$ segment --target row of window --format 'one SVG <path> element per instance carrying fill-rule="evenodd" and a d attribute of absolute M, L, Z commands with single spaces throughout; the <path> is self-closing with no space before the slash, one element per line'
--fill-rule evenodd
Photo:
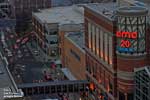
<path fill-rule="evenodd" d="M 112 94 L 112 92 L 113 86 L 111 82 L 110 77 L 103 68 L 103 66 L 98 63 L 94 62 L 92 59 L 91 60 L 89 56 L 86 56 L 86 69 L 97 81 L 101 84 Z M 105 84 L 108 83 L 110 84 Z"/>
<path fill-rule="evenodd" d="M 91 51 L 92 52 L 97 56 L 103 60 L 108 64 L 112 65 L 112 37 L 109 32 L 107 32 L 103 29 L 94 24 L 90 23 L 88 23 L 88 47 Z"/>
<path fill-rule="evenodd" d="M 46 42 L 50 44 L 58 44 L 58 40 L 57 39 L 53 39 L 49 41 L 46 39 L 45 40 Z"/>

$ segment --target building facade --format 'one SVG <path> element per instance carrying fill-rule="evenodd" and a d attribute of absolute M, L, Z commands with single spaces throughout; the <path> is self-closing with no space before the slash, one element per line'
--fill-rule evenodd
<path fill-rule="evenodd" d="M 61 7 L 57 7 L 49 9 L 41 10 L 41 12 L 35 13 L 33 13 L 32 22 L 33 27 L 36 35 L 36 42 L 45 54 L 46 58 L 51 59 L 59 59 L 60 52 L 59 43 L 60 42 L 59 35 L 60 33 L 71 32 L 76 31 L 78 29 L 75 28 L 79 28 L 78 30 L 81 29 L 80 27 L 75 27 L 78 26 L 82 26 L 83 28 L 83 17 L 84 19 L 83 11 L 83 7 L 81 6 L 77 6 L 73 5 L 75 6 Z"/>
<path fill-rule="evenodd" d="M 64 46 L 61 48 L 65 51 L 62 54 L 64 55 L 61 55 L 62 57 L 61 61 L 65 63 L 63 63 L 63 67 L 64 67 L 68 68 L 73 75 L 78 80 L 82 80 L 86 79 L 85 74 L 85 52 L 83 48 L 84 45 L 83 32 L 68 32 L 70 33 L 66 33 L 63 41 L 64 41 Z"/>
<path fill-rule="evenodd" d="M 83 23 L 79 24 L 77 24 L 67 25 L 61 26 L 59 29 L 59 33 L 58 37 L 59 41 L 59 52 L 62 65 L 64 68 L 66 66 L 65 61 L 64 54 L 65 56 L 65 47 L 64 49 L 65 43 L 64 44 L 65 40 L 65 37 L 66 33 L 72 32 L 76 32 L 74 33 L 78 32 L 82 32 L 83 31 L 83 27 L 84 27 Z"/>
<path fill-rule="evenodd" d="M 95 95 L 95 98 L 104 98 L 101 100 L 133 100 L 133 96 L 134 78 L 133 79 L 134 72 L 134 68 L 138 68 L 142 66 L 148 65 L 149 46 L 147 44 L 149 40 L 148 41 L 147 22 L 147 17 L 148 11 L 146 8 L 138 7 L 129 7 L 117 8 L 119 7 L 115 3 L 111 3 L 103 4 L 105 3 L 101 4 L 89 4 L 89 5 L 85 7 L 85 39 L 86 61 L 86 73 L 88 80 L 90 80 L 92 85 L 93 83 L 94 85 L 94 90 L 93 95 Z"/>

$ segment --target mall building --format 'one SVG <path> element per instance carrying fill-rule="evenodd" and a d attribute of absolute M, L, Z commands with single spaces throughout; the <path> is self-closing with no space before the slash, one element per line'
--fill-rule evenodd
<path fill-rule="evenodd" d="M 148 16 L 147 18 L 148 12 L 147 8 L 142 7 L 138 6 L 118 7 L 117 3 L 102 3 L 98 4 L 89 4 L 85 6 L 85 13 L 84 11 L 85 19 L 85 40 L 86 62 L 86 73 L 87 79 L 91 82 L 91 86 L 92 92 L 96 100 L 133 100 L 134 86 L 135 86 L 134 81 L 134 68 L 140 68 L 144 66 L 149 65 L 149 48 L 150 48 L 148 44 L 150 40 L 149 41 Z"/>

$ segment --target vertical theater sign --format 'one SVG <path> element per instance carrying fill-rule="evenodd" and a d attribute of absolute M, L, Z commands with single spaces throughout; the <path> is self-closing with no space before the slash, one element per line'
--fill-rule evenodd
<path fill-rule="evenodd" d="M 131 47 L 132 41 L 135 41 L 133 40 L 137 39 L 137 32 L 118 32 L 120 31 L 116 32 L 116 37 L 121 39 L 120 41 L 120 45 L 119 43 L 117 48 L 119 50 L 117 51 L 124 52 L 129 52 L 133 53 L 134 51 L 135 50 Z M 130 40 L 129 41 L 129 39 L 130 39 Z"/>
<path fill-rule="evenodd" d="M 145 46 L 145 42 L 146 38 L 145 40 L 146 28 L 146 18 L 147 10 L 144 9 L 146 8 L 132 7 L 127 8 L 129 7 L 124 8 L 124 7 L 117 10 L 117 32 L 115 33 L 117 40 L 117 49 L 118 53 L 124 53 L 128 54 L 139 53 L 144 53 L 146 48 Z"/>

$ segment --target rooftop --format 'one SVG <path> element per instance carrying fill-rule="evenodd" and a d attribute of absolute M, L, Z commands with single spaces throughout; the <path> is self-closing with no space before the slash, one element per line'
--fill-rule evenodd
<path fill-rule="evenodd" d="M 33 17 L 34 16 L 42 23 L 53 23 L 66 24 L 75 23 L 73 24 L 83 23 L 84 21 L 84 10 L 83 5 L 71 5 L 73 6 L 60 7 L 56 7 L 48 9 L 40 10 L 40 12 L 33 13 Z"/>
<path fill-rule="evenodd" d="M 83 32 L 68 32 L 70 33 L 66 34 L 66 37 L 72 41 L 74 44 L 75 42 L 75 45 L 79 46 L 81 48 L 85 47 L 84 46 L 84 41 Z"/>
<path fill-rule="evenodd" d="M 116 3 L 112 2 L 108 3 L 92 3 L 85 5 L 85 7 L 91 10 L 96 12 L 96 13 L 101 15 L 107 19 L 113 20 L 114 18 L 114 11 L 116 11 L 118 7 Z"/>

